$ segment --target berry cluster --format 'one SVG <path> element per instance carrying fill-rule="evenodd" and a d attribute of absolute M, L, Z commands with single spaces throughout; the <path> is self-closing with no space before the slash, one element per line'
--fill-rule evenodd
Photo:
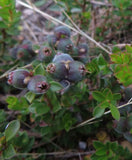
<path fill-rule="evenodd" d="M 11 48 L 9 52 L 12 58 L 14 59 L 21 60 L 27 62 L 29 62 L 33 60 L 33 59 L 36 55 L 35 51 L 33 50 L 32 43 L 30 41 L 26 40 L 24 40 L 23 43 L 12 48 Z"/>
<path fill-rule="evenodd" d="M 73 43 L 70 38 L 71 34 L 71 33 L 70 29 L 64 26 L 60 26 L 55 28 L 54 33 L 53 35 L 49 35 L 47 38 L 47 43 L 41 46 L 38 52 L 37 59 L 38 60 L 46 65 L 46 70 L 47 76 L 49 76 L 60 83 L 64 88 L 64 89 L 67 87 L 66 84 L 75 83 L 82 80 L 84 77 L 86 72 L 85 65 L 89 60 L 88 49 L 88 45 L 84 43 L 82 43 L 75 47 Z M 17 88 L 22 89 L 27 87 L 29 91 L 31 91 L 37 94 L 42 94 L 46 92 L 50 87 L 50 84 L 49 84 L 46 76 L 41 75 L 37 75 L 33 76 L 33 71 L 32 73 L 25 69 L 18 69 L 9 73 L 8 83 L 13 86 Z M 36 54 L 29 43 L 25 44 L 25 41 L 21 46 L 13 48 L 11 54 L 15 57 L 24 59 L 26 56 L 26 58 L 34 55 L 34 53 Z"/>

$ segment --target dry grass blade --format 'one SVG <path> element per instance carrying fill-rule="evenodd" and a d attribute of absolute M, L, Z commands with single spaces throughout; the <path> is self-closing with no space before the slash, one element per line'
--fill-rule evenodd
<path fill-rule="evenodd" d="M 110 52 L 106 49 L 93 39 L 81 30 L 78 28 L 76 29 L 72 27 L 69 25 L 68 25 L 57 19 L 44 12 L 43 12 L 36 7 L 36 6 L 32 4 L 32 6 L 29 5 L 19 0 L 16 1 L 23 6 L 24 6 L 37 12 L 38 13 L 39 13 L 47 19 L 53 22 L 54 23 L 58 23 L 62 25 L 66 26 L 75 32 L 85 37 L 89 40 L 96 44 L 96 45 L 106 52 L 106 53 L 111 54 L 111 52 Z"/>

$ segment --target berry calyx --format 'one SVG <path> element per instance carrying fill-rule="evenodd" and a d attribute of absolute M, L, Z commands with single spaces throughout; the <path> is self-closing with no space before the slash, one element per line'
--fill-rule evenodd
<path fill-rule="evenodd" d="M 46 93 L 46 92 L 49 88 L 50 87 L 47 81 L 45 76 L 39 75 L 35 75 L 37 76 L 33 76 L 30 80 L 27 87 L 29 91 L 33 92 L 37 94 L 41 94 Z"/>

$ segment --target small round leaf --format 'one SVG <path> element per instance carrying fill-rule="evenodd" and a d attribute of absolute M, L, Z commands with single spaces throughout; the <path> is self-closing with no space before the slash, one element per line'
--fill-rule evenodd
<path fill-rule="evenodd" d="M 20 127 L 20 122 L 17 120 L 12 120 L 14 121 L 9 122 L 7 126 L 6 125 L 5 134 L 6 140 L 8 141 L 14 137 L 18 131 Z"/>

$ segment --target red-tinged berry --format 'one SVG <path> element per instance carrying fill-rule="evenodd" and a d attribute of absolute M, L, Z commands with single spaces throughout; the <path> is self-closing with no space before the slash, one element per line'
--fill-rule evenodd
<path fill-rule="evenodd" d="M 18 47 L 14 47 L 10 49 L 9 52 L 10 56 L 14 59 L 18 58 L 17 57 L 17 53 L 19 48 Z"/>
<path fill-rule="evenodd" d="M 29 71 L 22 69 L 18 69 L 16 70 L 15 70 L 9 73 L 8 78 L 8 84 L 9 84 L 15 87 L 16 88 L 21 89 L 26 88 L 27 84 L 24 80 L 28 77 L 29 78 L 31 76 Z"/>
<path fill-rule="evenodd" d="M 16 47 L 10 49 L 10 56 L 11 54 L 12 58 L 16 58 L 16 59 L 25 61 L 26 63 L 28 61 L 29 62 L 33 60 L 33 59 L 36 55 L 37 54 L 33 51 L 32 47 L 32 43 L 30 41 L 26 40 L 24 41 L 23 42 L 21 45 L 14 46 Z"/>
<path fill-rule="evenodd" d="M 70 38 L 71 34 L 71 32 L 69 28 L 65 26 L 59 26 L 55 28 L 54 31 L 54 35 L 56 36 L 57 40 L 59 40 L 65 38 Z"/>
<path fill-rule="evenodd" d="M 46 92 L 49 88 L 50 87 L 47 81 L 45 76 L 39 75 L 35 75 L 37 76 L 33 76 L 30 80 L 27 87 L 29 91 L 30 91 L 37 94 L 41 94 L 46 93 Z"/>

